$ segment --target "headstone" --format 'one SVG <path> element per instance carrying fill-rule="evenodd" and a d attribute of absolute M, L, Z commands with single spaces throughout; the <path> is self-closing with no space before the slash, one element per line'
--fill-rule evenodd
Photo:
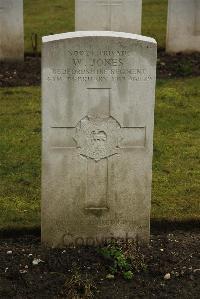
<path fill-rule="evenodd" d="M 12 60 L 19 61 L 24 59 L 24 40 L 23 17 L 23 0 L 0 0 L 0 61 Z"/>
<path fill-rule="evenodd" d="M 77 244 L 93 244 L 102 243 L 110 238 L 135 239 L 148 243 L 149 235 L 149 229 L 151 190 L 155 87 L 156 73 L 156 44 L 155 39 L 127 33 L 93 31 L 61 34 L 43 37 L 42 66 L 43 122 L 43 161 L 42 200 L 42 241 L 49 246 L 59 246 Z"/>
<path fill-rule="evenodd" d="M 142 0 L 76 0 L 75 5 L 75 25 L 76 31 L 81 30 L 101 30 L 116 31 L 134 33 L 141 34 L 141 28 L 142 6 Z"/>
<path fill-rule="evenodd" d="M 166 47 L 166 51 L 170 53 L 185 52 L 189 52 L 200 51 L 200 0 L 168 0 L 168 17 L 167 34 Z"/>

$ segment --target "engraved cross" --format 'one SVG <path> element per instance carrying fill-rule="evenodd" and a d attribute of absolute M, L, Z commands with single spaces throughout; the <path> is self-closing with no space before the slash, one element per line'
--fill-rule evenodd
<path fill-rule="evenodd" d="M 85 210 L 91 213 L 103 212 L 109 209 L 108 198 L 109 200 L 109 161 L 110 157 L 119 154 L 120 158 L 120 151 L 131 150 L 137 148 L 144 148 L 146 141 L 146 126 L 136 127 L 122 127 L 116 119 L 112 117 L 111 112 L 112 112 L 111 89 L 109 88 L 88 88 L 88 112 L 85 118 L 81 119 L 76 127 L 52 127 L 52 129 L 57 131 L 53 133 L 55 144 L 51 146 L 53 150 L 76 150 L 78 154 L 87 159 L 87 163 L 85 204 Z"/>

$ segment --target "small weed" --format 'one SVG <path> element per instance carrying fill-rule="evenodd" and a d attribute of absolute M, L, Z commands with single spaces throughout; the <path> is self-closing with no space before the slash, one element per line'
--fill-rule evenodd
<path fill-rule="evenodd" d="M 125 280 L 131 280 L 133 277 L 133 272 L 129 270 L 130 271 L 124 272 L 123 271 L 123 276 Z"/>
<path fill-rule="evenodd" d="M 101 248 L 99 251 L 103 256 L 105 258 L 110 262 L 109 271 L 113 274 L 122 274 L 125 279 L 129 280 L 133 278 L 132 266 L 130 261 L 125 255 L 123 252 L 122 248 L 117 245 L 113 244 L 110 244 L 105 247 Z"/>

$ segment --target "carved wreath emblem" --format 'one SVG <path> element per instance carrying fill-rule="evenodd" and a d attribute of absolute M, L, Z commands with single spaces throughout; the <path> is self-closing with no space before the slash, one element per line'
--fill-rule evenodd
<path fill-rule="evenodd" d="M 103 159 L 118 153 L 120 136 L 120 130 L 121 128 L 119 124 L 115 119 L 111 117 L 105 118 L 92 118 L 86 117 L 81 120 L 78 124 L 76 128 L 76 133 L 74 137 L 75 140 L 79 149 L 79 153 L 83 156 L 93 159 L 96 161 Z"/>

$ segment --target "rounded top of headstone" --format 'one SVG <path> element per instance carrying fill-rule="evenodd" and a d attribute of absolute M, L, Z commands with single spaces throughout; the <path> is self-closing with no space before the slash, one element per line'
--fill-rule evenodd
<path fill-rule="evenodd" d="M 51 35 L 42 37 L 42 42 L 45 43 L 56 41 L 59 41 L 69 39 L 84 37 L 112 37 L 128 39 L 141 41 L 146 42 L 157 45 L 157 43 L 155 39 L 150 37 L 148 37 L 141 35 L 129 33 L 122 32 L 108 31 L 78 31 L 74 32 L 71 32 L 59 34 Z"/>

